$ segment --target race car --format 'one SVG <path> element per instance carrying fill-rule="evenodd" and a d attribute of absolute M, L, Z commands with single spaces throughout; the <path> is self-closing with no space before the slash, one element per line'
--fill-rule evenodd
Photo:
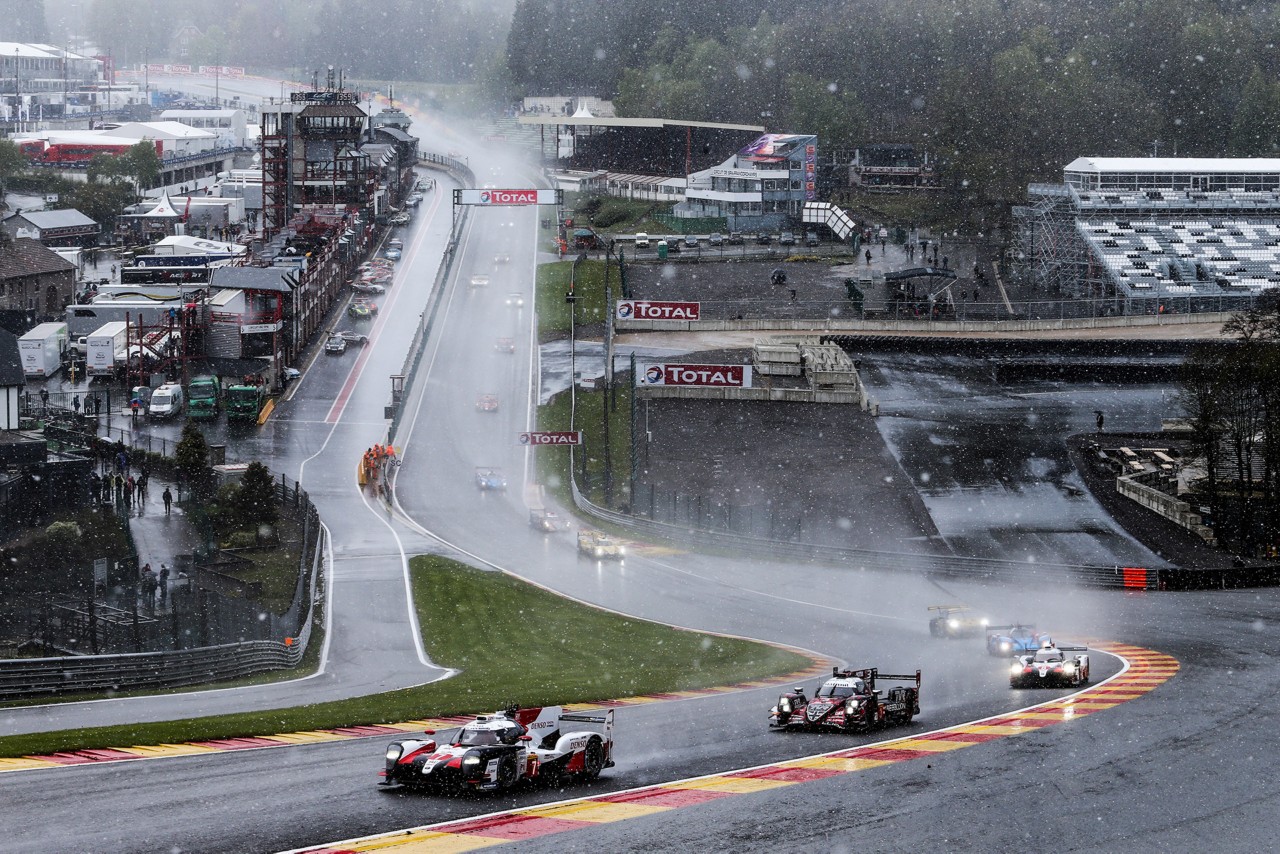
<path fill-rule="evenodd" d="M 976 636 L 983 633 L 989 622 L 987 618 L 974 615 L 966 605 L 936 605 L 928 606 L 928 610 L 936 614 L 931 618 L 929 626 L 931 636 L 938 638 L 958 638 Z"/>
<path fill-rule="evenodd" d="M 480 274 L 475 274 L 470 277 L 469 284 L 470 287 L 483 287 L 488 285 L 490 281 L 490 277 L 488 275 Z"/>
<path fill-rule="evenodd" d="M 363 347 L 368 344 L 368 337 L 358 332 L 347 330 L 339 332 L 333 334 L 341 338 L 349 345 L 355 344 Z"/>
<path fill-rule="evenodd" d="M 503 353 L 515 353 L 515 339 L 507 337 L 497 338 L 494 347 L 495 351 Z"/>
<path fill-rule="evenodd" d="M 522 294 L 518 293 L 509 293 L 505 299 L 506 305 L 513 307 L 520 308 L 524 306 L 524 298 Z"/>
<path fill-rule="evenodd" d="M 563 528 L 560 518 L 555 512 L 542 508 L 530 509 L 529 520 L 530 526 L 541 533 L 555 533 Z"/>
<path fill-rule="evenodd" d="M 500 469 L 489 467 L 476 467 L 476 486 L 483 491 L 504 491 L 507 487 L 507 481 Z"/>
<path fill-rule="evenodd" d="M 334 334 L 328 339 L 325 346 L 325 353 L 333 355 L 341 355 L 345 353 L 347 348 L 347 342 L 342 336 Z"/>
<path fill-rule="evenodd" d="M 987 626 L 986 633 L 988 654 L 994 656 L 1017 656 L 1033 652 L 1052 642 L 1052 638 L 1046 633 L 1037 632 L 1034 625 L 1014 624 L 1001 626 Z"/>
<path fill-rule="evenodd" d="M 370 308 L 368 304 L 357 301 L 353 301 L 348 307 L 347 312 L 348 316 L 354 319 L 361 320 L 371 319 L 374 313 Z"/>
<path fill-rule="evenodd" d="M 351 287 L 353 291 L 360 294 L 373 295 L 380 295 L 385 293 L 386 289 L 382 284 L 378 284 L 370 281 L 358 280 L 352 283 Z"/>
<path fill-rule="evenodd" d="M 494 258 L 494 264 L 506 264 L 510 262 L 510 255 L 506 253 L 497 253 Z"/>
<path fill-rule="evenodd" d="M 613 767 L 612 752 L 613 709 L 598 713 L 564 713 L 560 706 L 523 709 L 516 708 L 479 716 L 446 739 L 405 739 L 388 745 L 380 786 L 404 786 L 445 792 L 500 791 L 510 789 L 523 781 L 544 780 L 554 785 L 573 780 L 589 781 L 597 778 L 603 769 Z M 565 723 L 595 724 L 598 728 L 562 732 Z M 425 730 L 427 736 L 436 735 L 434 730 Z"/>
<path fill-rule="evenodd" d="M 1067 654 L 1085 652 L 1087 647 L 1058 647 L 1050 644 L 1030 654 L 1020 656 L 1010 667 L 1010 688 L 1041 687 L 1074 687 L 1088 682 L 1091 675 L 1088 654 Z"/>
<path fill-rule="evenodd" d="M 587 529 L 583 529 L 578 532 L 578 550 L 581 555 L 596 559 L 612 559 L 623 560 L 625 556 L 625 546 L 614 538 L 600 531 Z"/>
<path fill-rule="evenodd" d="M 476 402 L 476 407 L 477 411 L 486 412 L 497 412 L 499 405 L 498 396 L 495 394 L 488 393 L 479 395 Z"/>
<path fill-rule="evenodd" d="M 352 304 L 364 307 L 368 310 L 371 315 L 378 315 L 378 305 L 373 300 L 366 296 L 358 296 L 353 299 Z"/>
<path fill-rule="evenodd" d="M 833 729 L 845 732 L 864 732 L 878 727 L 910 723 L 919 712 L 919 695 L 921 683 L 921 670 L 912 674 L 882 674 L 875 668 L 844 670 L 833 666 L 832 677 L 826 680 L 811 699 L 806 696 L 803 685 L 781 695 L 769 714 L 769 727 L 787 730 L 808 729 Z M 915 684 L 889 688 L 885 699 L 877 688 L 877 680 L 901 681 Z"/>

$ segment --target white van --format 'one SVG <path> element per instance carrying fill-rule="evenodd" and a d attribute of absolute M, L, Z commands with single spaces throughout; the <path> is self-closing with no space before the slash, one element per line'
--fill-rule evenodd
<path fill-rule="evenodd" d="M 165 418 L 178 415 L 182 412 L 184 400 L 184 393 L 182 387 L 177 384 L 165 384 L 156 389 L 151 396 L 148 411 L 149 416 L 155 418 Z"/>
<path fill-rule="evenodd" d="M 635 241 L 635 248 L 650 248 L 650 238 L 648 234 L 642 232 L 636 234 Z"/>

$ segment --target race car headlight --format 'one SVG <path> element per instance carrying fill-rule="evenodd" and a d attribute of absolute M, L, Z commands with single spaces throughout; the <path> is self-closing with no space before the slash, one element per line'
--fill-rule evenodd
<path fill-rule="evenodd" d="M 602 548 L 594 548 L 594 555 L 597 557 L 602 557 L 604 553 Z"/>
<path fill-rule="evenodd" d="M 626 550 L 624 546 L 619 546 L 618 549 L 618 555 L 622 555 L 626 553 Z"/>
<path fill-rule="evenodd" d="M 953 618 L 948 620 L 948 626 L 953 629 L 958 628 L 960 624 L 958 620 Z"/>
<path fill-rule="evenodd" d="M 462 761 L 462 765 L 467 766 L 471 766 L 478 765 L 481 761 L 480 756 L 470 755 L 464 757 Z"/>
<path fill-rule="evenodd" d="M 1011 666 L 1010 671 L 1011 675 L 1020 675 L 1023 669 L 1021 664 L 1016 663 Z"/>
<path fill-rule="evenodd" d="M 1062 666 L 1064 673 L 1070 673 L 1074 672 L 1075 668 L 1074 663 L 1070 662 L 1065 662 Z"/>
<path fill-rule="evenodd" d="M 1010 642 L 1001 642 L 1000 647 L 1001 650 L 1006 652 L 1010 650 L 1011 646 Z"/>
<path fill-rule="evenodd" d="M 784 697 L 779 700 L 778 707 L 778 711 L 784 713 L 789 713 L 792 711 L 792 707 L 790 699 L 786 697 Z"/>
<path fill-rule="evenodd" d="M 398 743 L 394 743 L 389 745 L 386 751 L 386 758 L 388 762 L 395 762 L 400 758 L 403 752 L 402 746 Z"/>
<path fill-rule="evenodd" d="M 845 710 L 847 714 L 854 714 L 862 705 L 866 701 L 854 698 L 850 698 L 845 705 Z"/>

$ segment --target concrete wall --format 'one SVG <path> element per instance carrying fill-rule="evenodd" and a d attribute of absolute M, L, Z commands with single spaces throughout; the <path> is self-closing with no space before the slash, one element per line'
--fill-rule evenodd
<path fill-rule="evenodd" d="M 1144 484 L 1132 477 L 1117 477 L 1116 488 L 1120 494 L 1130 499 L 1202 537 L 1209 545 L 1216 545 L 1216 537 L 1212 530 L 1203 524 L 1201 515 L 1191 511 L 1189 503 Z"/>

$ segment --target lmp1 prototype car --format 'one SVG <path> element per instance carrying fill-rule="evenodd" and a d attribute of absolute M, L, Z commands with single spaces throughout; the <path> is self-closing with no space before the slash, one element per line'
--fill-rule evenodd
<path fill-rule="evenodd" d="M 863 732 L 877 727 L 908 723 L 920 712 L 919 703 L 921 673 L 918 669 L 914 674 L 882 674 L 875 668 L 848 670 L 833 667 L 832 677 L 824 682 L 811 700 L 805 695 L 803 685 L 781 695 L 777 704 L 770 711 L 768 726 L 785 730 L 806 729 L 833 729 L 845 732 Z M 877 680 L 901 681 L 915 684 L 890 688 L 884 700 L 876 686 Z"/>
<path fill-rule="evenodd" d="M 986 630 L 988 654 L 994 656 L 1018 656 L 1034 652 L 1047 644 L 1052 644 L 1052 639 L 1048 634 L 1036 631 L 1034 625 L 1014 624 L 1001 626 L 988 626 Z"/>
<path fill-rule="evenodd" d="M 604 768 L 612 767 L 613 709 L 596 714 L 566 713 L 559 706 L 527 709 L 512 709 L 478 717 L 458 730 L 450 740 L 408 739 L 388 745 L 381 785 L 414 787 L 442 791 L 503 791 L 525 780 L 541 778 L 556 784 L 573 779 L 594 780 Z M 566 722 L 597 724 L 600 730 L 561 731 Z M 429 736 L 436 734 L 432 729 L 424 731 Z"/>
<path fill-rule="evenodd" d="M 600 560 L 605 559 L 623 560 L 625 556 L 625 547 L 616 539 L 600 531 L 584 529 L 578 532 L 578 550 L 580 555 Z"/>
<path fill-rule="evenodd" d="M 497 394 L 486 393 L 478 396 L 475 406 L 477 411 L 486 412 L 496 412 L 499 407 L 499 400 Z"/>
<path fill-rule="evenodd" d="M 1083 654 L 1068 655 L 1068 653 L 1084 653 L 1087 647 L 1059 647 L 1048 645 L 1031 654 L 1020 656 L 1010 667 L 1010 688 L 1041 687 L 1074 687 L 1088 682 L 1090 677 L 1089 655 Z"/>
<path fill-rule="evenodd" d="M 476 467 L 476 485 L 482 491 L 504 491 L 507 487 L 507 481 L 500 469 L 489 467 Z"/>
<path fill-rule="evenodd" d="M 532 528 L 543 533 L 554 533 L 562 530 L 564 526 L 559 516 L 553 511 L 543 508 L 534 508 L 529 511 L 529 523 Z"/>
<path fill-rule="evenodd" d="M 514 353 L 516 348 L 514 339 L 507 337 L 501 337 L 496 339 L 494 347 L 495 351 L 502 353 Z"/>
<path fill-rule="evenodd" d="M 931 636 L 939 638 L 960 638 L 981 635 L 987 627 L 990 620 L 972 614 L 967 606 L 959 605 L 937 605 L 928 607 L 928 611 L 936 613 L 931 617 L 929 626 Z"/>

